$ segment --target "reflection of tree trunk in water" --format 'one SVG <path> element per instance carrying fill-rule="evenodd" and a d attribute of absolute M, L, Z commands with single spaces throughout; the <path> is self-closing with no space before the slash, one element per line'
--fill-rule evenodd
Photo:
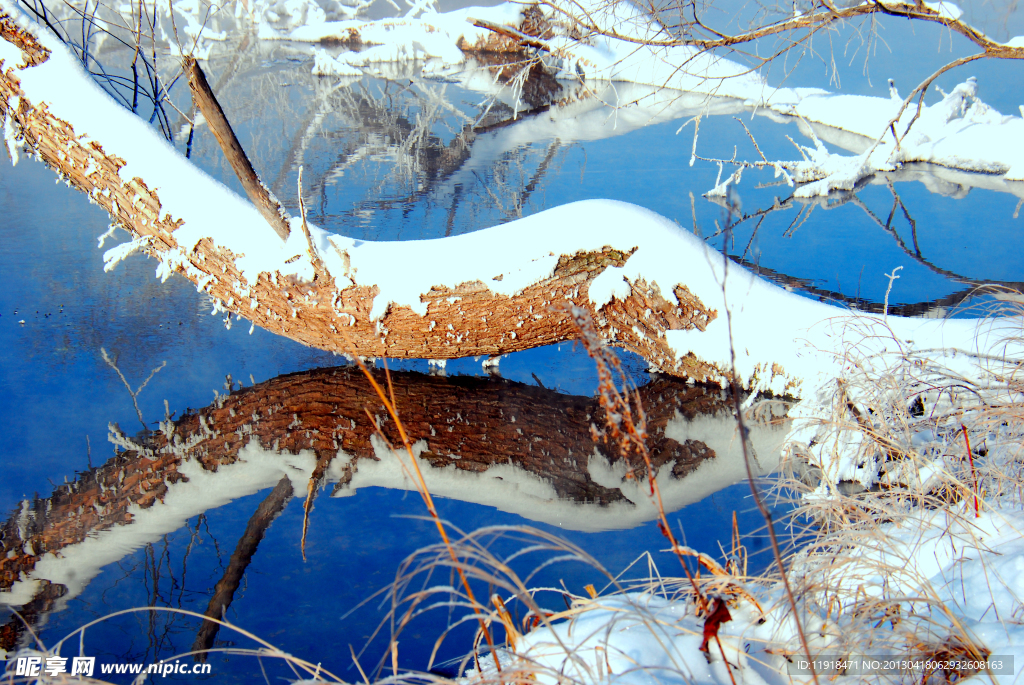
<path fill-rule="evenodd" d="M 299 132 L 293 137 L 291 145 L 285 155 L 285 163 L 281 165 L 274 180 L 270 185 L 271 191 L 278 197 L 286 196 L 283 186 L 287 173 L 301 165 L 300 154 L 312 123 L 320 121 L 320 113 L 311 109 L 307 111 L 306 116 L 299 128 Z"/>
<path fill-rule="evenodd" d="M 341 99 L 343 106 L 331 106 L 327 102 L 318 110 L 310 108 L 292 141 L 281 167 L 271 186 L 273 193 L 280 195 L 285 191 L 283 186 L 286 175 L 303 163 L 301 156 L 305 141 L 313 136 L 311 129 L 320 128 L 323 114 L 331 112 L 347 111 L 352 121 L 351 128 L 361 136 L 377 134 L 386 140 L 404 140 L 413 127 L 408 120 L 400 116 L 395 116 L 388 120 L 386 107 L 381 107 L 363 92 L 357 97 L 353 97 L 351 88 L 346 88 Z M 338 155 L 336 160 L 320 178 L 329 179 L 338 166 L 343 166 L 350 155 L 363 146 L 359 142 L 350 145 Z M 315 180 L 310 186 L 310 192 L 314 195 L 322 191 L 323 179 L 319 183 Z M 377 112 L 385 112 L 385 116 L 378 117 Z"/>
<path fill-rule="evenodd" d="M 413 145 L 412 154 L 403 153 L 414 160 L 412 165 L 417 173 L 422 174 L 424 180 L 410 193 L 392 199 L 380 198 L 366 203 L 378 209 L 389 209 L 395 206 L 408 206 L 433 192 L 437 186 L 453 176 L 471 157 L 471 148 L 477 136 L 473 128 L 467 126 L 447 144 L 430 134 L 424 141 Z M 395 116 L 389 106 L 371 98 L 364 92 L 356 99 L 346 98 L 350 114 L 356 123 L 353 127 L 361 138 L 370 136 L 386 140 L 389 148 L 398 151 L 407 144 L 415 133 L 423 128 L 423 122 L 415 126 L 406 116 Z M 355 151 L 365 147 L 368 143 L 360 142 L 343 151 L 320 177 L 321 181 L 312 183 L 309 191 L 314 195 L 324 192 L 326 181 L 334 176 L 337 169 L 347 166 L 348 161 Z"/>
<path fill-rule="evenodd" d="M 446 224 L 445 237 L 450 237 L 453 233 L 455 219 L 457 211 L 461 198 L 463 190 L 463 185 L 459 182 L 455 187 L 448 214 L 446 220 Z"/>
<path fill-rule="evenodd" d="M 844 303 L 860 311 L 876 314 L 882 314 L 884 304 L 830 290 L 817 287 L 812 280 L 787 275 L 749 261 L 730 255 L 732 260 L 759 275 L 781 286 L 796 289 L 815 296 L 822 302 Z M 901 304 L 890 303 L 888 307 L 889 315 L 907 317 L 922 317 L 941 308 L 953 308 L 979 294 L 978 288 L 988 285 L 994 285 L 1024 293 L 1024 282 L 985 281 L 977 282 L 976 286 L 931 301 Z"/>
<path fill-rule="evenodd" d="M 560 143 L 559 139 L 555 138 L 551 142 L 545 155 L 531 179 L 524 188 L 519 197 L 516 205 L 521 215 L 521 209 L 528 200 L 530 195 L 534 192 L 547 171 L 550 164 L 555 154 L 560 147 Z M 507 214 L 510 218 L 512 216 Z"/>
<path fill-rule="evenodd" d="M 267 498 L 263 500 L 249 521 L 245 530 L 239 541 L 222 578 L 216 585 L 205 615 L 222 621 L 225 612 L 229 606 L 245 572 L 267 530 L 273 521 L 282 511 L 294 493 L 290 479 L 285 475 L 279 482 Z M 204 621 L 192 646 L 192 651 L 201 652 L 195 655 L 195 661 L 205 662 L 207 658 L 206 650 L 211 649 L 220 626 L 215 621 Z"/>
<path fill-rule="evenodd" d="M 1021 290 L 1022 283 L 1018 282 L 988 281 L 980 281 L 963 276 L 937 266 L 923 257 L 917 244 L 916 224 L 890 182 L 889 186 L 894 196 L 894 202 L 900 206 L 908 222 L 911 226 L 915 249 L 911 251 L 906 245 L 889 222 L 884 223 L 854 194 L 849 200 L 860 208 L 881 228 L 891 235 L 902 251 L 912 259 L 935 273 L 960 283 L 967 284 L 977 287 L 988 284 L 995 285 Z M 891 307 L 890 311 L 894 311 Z"/>
<path fill-rule="evenodd" d="M 890 228 L 894 217 L 896 208 L 899 207 L 902 211 L 904 216 L 911 227 L 911 233 L 916 257 L 921 258 L 923 257 L 918 243 L 916 222 L 912 217 L 896 190 L 891 179 L 887 178 L 886 183 L 894 199 L 893 206 L 885 224 L 886 229 Z"/>
<path fill-rule="evenodd" d="M 371 200 L 366 203 L 378 209 L 388 209 L 394 206 L 407 206 L 428 195 L 458 172 L 472 156 L 472 146 L 478 136 L 485 132 L 520 122 L 532 115 L 549 110 L 550 105 L 545 104 L 488 126 L 466 127 L 447 144 L 433 136 L 413 145 L 413 167 L 424 179 L 411 193 L 396 198 Z M 327 180 L 334 177 L 338 170 L 346 167 L 352 155 L 368 146 L 367 137 L 385 140 L 390 148 L 401 149 L 418 129 L 406 116 L 394 116 L 395 103 L 382 104 L 381 99 L 396 96 L 387 91 L 380 99 L 373 98 L 364 90 L 354 99 L 349 88 L 344 97 L 336 98 L 342 105 L 329 108 L 330 112 L 347 111 L 352 122 L 351 128 L 359 138 L 357 142 L 348 144 L 330 165 L 310 186 L 310 195 L 323 194 Z M 286 158 L 271 187 L 275 194 L 282 197 L 285 175 L 299 166 L 305 141 L 312 135 L 311 130 L 320 127 L 322 112 L 311 109 L 291 142 Z M 520 197 L 518 206 L 522 206 L 544 176 L 554 152 L 550 148 L 534 177 Z M 558 90 L 547 87 L 543 77 L 551 75 L 531 73 L 526 85 L 540 82 L 541 86 L 536 87 L 537 97 L 547 96 L 550 102 Z M 446 236 L 451 236 L 458 202 L 449 208 Z M 496 55 L 493 59 L 516 59 L 518 55 Z M 404 90 L 421 100 L 411 86 L 402 86 Z"/>
<path fill-rule="evenodd" d="M 365 415 L 368 408 L 387 438 L 400 444 L 394 424 L 388 420 L 366 378 L 358 370 L 339 368 L 286 375 L 236 392 L 195 413 L 185 414 L 164 431 L 147 435 L 137 446 L 82 474 L 75 482 L 59 485 L 51 496 L 24 502 L 0 528 L 0 590 L 6 590 L 32 570 L 44 555 L 84 541 L 87 536 L 133 522 L 129 507 L 149 508 L 186 476 L 178 472 L 183 460 L 191 459 L 210 472 L 238 461 L 240 450 L 253 440 L 265 449 L 293 453 L 311 449 L 318 455 L 351 455 L 337 488 L 346 488 L 363 460 L 375 461 L 375 427 Z M 493 465 L 511 465 L 548 483 L 561 499 L 600 506 L 616 502 L 630 503 L 620 490 L 596 483 L 588 470 L 589 458 L 597 452 L 612 463 L 624 463 L 615 450 L 595 441 L 590 424 L 601 422 L 602 410 L 596 398 L 567 395 L 498 378 L 433 377 L 415 373 L 391 373 L 399 413 L 411 439 L 426 443 L 420 458 L 424 466 L 482 473 Z M 638 389 L 648 422 L 648 442 L 654 465 L 665 478 L 682 478 L 715 453 L 696 439 L 680 443 L 664 434 L 667 424 L 679 413 L 688 418 L 719 413 L 730 406 L 722 391 L 661 377 Z M 644 466 L 630 455 L 624 469 L 642 477 Z M 117 432 L 116 440 L 129 443 Z"/>
<path fill-rule="evenodd" d="M 604 504 L 625 499 L 620 492 L 596 484 L 585 469 L 586 459 L 602 446 L 595 443 L 589 427 L 602 411 L 596 398 L 571 396 L 498 378 L 434 377 L 411 373 L 391 373 L 400 418 L 411 440 L 427 443 L 420 458 L 439 469 L 452 465 L 461 471 L 482 472 L 494 464 L 510 463 L 550 481 L 559 496 L 576 501 Z M 378 430 L 366 417 L 367 408 L 391 444 L 402 444 L 396 428 L 381 407 L 366 378 L 358 371 L 345 368 L 288 375 L 230 395 L 220 407 L 212 406 L 176 421 L 173 444 L 189 445 L 186 453 L 200 460 L 208 470 L 237 460 L 239 450 L 255 435 L 261 445 L 295 453 L 309 449 L 318 455 L 342 451 L 353 456 L 352 469 L 357 470 L 360 459 L 377 460 L 371 439 Z M 651 451 L 656 469 L 672 462 L 672 474 L 681 478 L 704 459 L 706 448 L 702 445 L 689 449 L 664 436 L 664 428 L 677 410 L 686 415 L 713 414 L 728 406 L 717 391 L 661 378 L 639 389 L 647 417 Z M 167 445 L 166 435 L 153 433 L 151 446 L 158 451 Z M 640 472 L 643 463 L 630 460 L 631 467 Z M 353 474 L 349 472 L 338 486 L 343 487 Z M 207 437 L 203 425 L 215 432 Z M 378 380 L 384 383 L 384 373 L 377 372 Z M 608 453 L 610 461 L 620 458 Z"/>
<path fill-rule="evenodd" d="M 43 580 L 33 599 L 18 610 L 17 615 L 12 614 L 5 624 L 0 627 L 0 650 L 14 652 L 21 642 L 27 631 L 31 628 L 33 633 L 43 618 L 52 611 L 54 603 L 66 593 L 66 588 L 62 585 Z"/>

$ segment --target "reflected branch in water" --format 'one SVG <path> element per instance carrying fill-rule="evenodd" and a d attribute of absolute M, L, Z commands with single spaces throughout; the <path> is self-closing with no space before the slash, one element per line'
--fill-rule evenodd
<path fill-rule="evenodd" d="M 166 366 L 166 361 L 162 362 L 159 366 L 154 368 L 146 379 L 141 383 L 137 389 L 133 391 L 129 383 L 117 365 L 119 355 L 115 354 L 112 359 L 105 350 L 105 348 L 100 348 L 101 355 L 105 363 L 113 369 L 120 379 L 131 397 L 136 413 L 144 431 L 149 430 L 143 418 L 141 410 L 138 404 L 138 397 L 155 375 Z"/>
<path fill-rule="evenodd" d="M 517 208 L 537 190 L 556 160 L 551 154 L 537 154 L 533 142 L 543 142 L 546 149 L 559 135 L 546 121 L 538 134 L 521 128 L 507 140 L 497 133 L 568 101 L 577 102 L 582 96 L 578 93 L 561 98 L 565 86 L 534 61 L 519 54 L 475 53 L 469 64 L 450 84 L 427 80 L 413 62 L 384 65 L 363 77 L 337 79 L 290 73 L 288 83 L 280 83 L 281 72 L 246 71 L 247 79 L 233 79 L 221 99 L 243 126 L 257 122 L 238 99 L 244 92 L 247 105 L 253 91 L 267 99 L 266 113 L 297 124 L 284 139 L 268 140 L 269 151 L 253 145 L 254 164 L 262 152 L 273 158 L 259 165 L 277 170 L 270 188 L 280 197 L 288 197 L 289 180 L 300 165 L 305 166 L 310 196 L 319 197 L 319 215 L 311 219 L 333 229 L 354 219 L 365 225 L 376 212 L 401 211 L 403 218 L 422 211 L 429 217 L 436 207 L 446 210 L 438 226 L 450 234 L 464 232 L 466 228 L 518 216 Z M 485 186 L 502 196 L 497 218 L 483 219 L 477 213 L 493 214 Z M 284 98 L 282 86 L 298 85 L 312 92 L 310 98 Z M 470 106 L 462 96 L 466 89 L 484 99 Z M 339 184 L 342 175 L 363 173 L 368 178 Z M 520 179 L 514 172 L 517 162 L 526 168 Z M 453 208 L 452 197 L 461 185 L 458 206 Z M 487 137 L 482 151 L 474 149 L 481 136 Z M 531 108 L 526 112 L 518 111 L 520 102 Z"/>
<path fill-rule="evenodd" d="M 205 613 L 208 617 L 218 620 L 222 620 L 260 543 L 274 519 L 280 515 L 288 501 L 293 495 L 292 483 L 286 475 L 262 502 L 250 519 L 242 536 L 237 545 L 223 576 L 217 583 Z M 213 647 L 220 625 L 215 621 L 204 621 L 192 646 L 196 662 L 205 662 L 207 658 L 206 652 Z"/>
<path fill-rule="evenodd" d="M 926 316 L 936 311 L 943 312 L 979 294 L 979 290 L 989 286 L 1015 291 L 1024 291 L 1024 282 L 974 279 L 941 267 L 924 257 L 918 244 L 916 222 L 895 188 L 894 182 L 900 180 L 898 171 L 887 174 L 884 180 L 894 198 L 893 205 L 887 218 L 884 222 L 861 200 L 856 191 L 836 192 L 827 197 L 805 198 L 789 197 L 784 200 L 775 199 L 771 206 L 742 214 L 733 223 L 733 229 L 742 224 L 756 220 L 751 236 L 742 254 L 729 256 L 732 260 L 786 288 L 796 289 L 817 297 L 821 300 L 852 305 L 858 310 L 881 314 L 884 308 L 883 303 L 817 287 L 812 280 L 782 273 L 749 261 L 746 257 L 765 218 L 770 214 L 799 206 L 796 216 L 790 221 L 782 236 L 789 237 L 805 222 L 814 208 L 820 206 L 828 211 L 850 204 L 860 209 L 871 221 L 885 232 L 906 255 L 932 272 L 950 280 L 970 287 L 931 301 L 889 306 L 889 313 L 900 316 Z M 897 208 L 901 209 L 912 231 L 913 249 L 909 248 L 891 224 Z M 724 207 L 725 199 L 718 196 L 707 196 L 708 200 Z M 723 230 L 718 230 L 707 238 L 714 238 L 723 234 Z M 914 169 L 914 177 L 920 170 Z"/>
<path fill-rule="evenodd" d="M 916 256 L 922 258 L 917 236 L 917 224 L 910 214 L 905 204 L 897 192 L 890 178 L 886 178 L 886 183 L 890 191 L 894 198 L 894 207 L 885 225 L 890 227 L 892 219 L 892 215 L 897 205 L 900 207 L 907 221 L 911 227 L 912 239 Z"/>

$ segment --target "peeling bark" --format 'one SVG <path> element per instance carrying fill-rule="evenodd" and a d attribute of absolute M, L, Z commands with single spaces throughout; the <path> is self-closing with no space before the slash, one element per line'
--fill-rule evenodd
<path fill-rule="evenodd" d="M 24 62 L 18 67 L 19 69 L 44 63 L 48 59 L 50 51 L 39 44 L 33 36 L 19 27 L 7 16 L 0 12 L 0 38 L 15 45 L 22 50 L 24 57 Z"/>
<path fill-rule="evenodd" d="M 50 112 L 45 102 L 32 102 L 21 89 L 17 66 L 0 64 L 0 115 L 11 117 L 28 148 L 75 187 L 87 193 L 141 243 L 140 248 L 196 284 L 229 311 L 273 332 L 323 350 L 369 357 L 449 359 L 477 355 L 498 355 L 578 338 L 564 308 L 577 305 L 590 311 L 601 334 L 613 344 L 638 353 L 663 372 L 711 382 L 722 378 L 721 370 L 692 356 L 678 357 L 665 341 L 666 330 L 702 329 L 718 315 L 680 284 L 668 294 L 642 279 L 629 283 L 630 294 L 596 309 L 589 299 L 589 286 L 607 267 L 624 265 L 635 245 L 562 255 L 553 273 L 511 297 L 493 292 L 481 280 L 434 288 L 420 297 L 428 305 L 425 317 L 404 306 L 392 305 L 378 321 L 369 317 L 380 288 L 374 283 L 339 288 L 316 255 L 308 254 L 317 272 L 311 283 L 277 273 L 261 273 L 254 285 L 247 284 L 236 263 L 236 255 L 204 238 L 186 255 L 173 234 L 184 222 L 164 209 L 157 194 L 143 178 L 122 179 L 119 174 L 126 161 L 104 151 L 104 147 Z M 46 50 L 1 14 L 2 36 L 23 50 L 27 70 L 47 59 Z"/>

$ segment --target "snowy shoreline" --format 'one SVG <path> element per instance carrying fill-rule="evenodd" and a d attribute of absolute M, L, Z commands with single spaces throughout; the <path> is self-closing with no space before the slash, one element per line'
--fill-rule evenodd
<path fill-rule="evenodd" d="M 1024 631 L 1020 618 L 1024 588 L 1024 513 L 1019 491 L 1024 480 L 1022 386 L 1019 377 L 994 374 L 975 385 L 924 357 L 861 355 L 853 347 L 849 372 L 798 406 L 787 445 L 786 468 L 804 471 L 802 480 L 789 481 L 800 500 L 800 515 L 812 540 L 786 561 L 787 575 L 799 607 L 795 615 L 776 572 L 760 578 L 745 577 L 731 556 L 705 569 L 702 591 L 727 603 L 730 616 L 715 627 L 717 637 L 706 653 L 700 647 L 711 619 L 684 581 L 652 581 L 650 589 L 575 600 L 572 610 L 555 615 L 551 623 L 519 637 L 515 650 L 502 653 L 503 671 L 552 683 L 565 676 L 584 682 L 752 683 L 777 685 L 814 682 L 793 616 L 798 618 L 820 678 L 839 683 L 896 682 L 942 682 L 944 678 L 974 675 L 1000 683 L 1017 683 L 1024 658 Z M 498 677 L 489 660 L 481 660 L 481 673 L 471 672 L 470 681 Z M 973 662 L 987 662 L 988 673 L 965 666 Z M 913 665 L 888 667 L 882 661 Z M 963 440 L 970 437 L 970 460 Z"/>
<path fill-rule="evenodd" d="M 523 54 L 524 64 L 535 59 L 559 79 L 577 84 L 610 83 L 645 85 L 677 92 L 736 99 L 747 109 L 780 120 L 798 120 L 809 137 L 815 136 L 806 124 L 828 127 L 840 145 L 857 153 L 853 158 L 830 153 L 821 145 L 806 149 L 803 161 L 774 163 L 777 169 L 803 184 L 796 196 L 807 197 L 849 189 L 872 173 L 890 171 L 905 163 L 921 162 L 997 176 L 1008 182 L 1024 182 L 1024 116 L 1000 114 L 978 98 L 978 82 L 971 77 L 933 104 L 923 104 L 919 113 L 914 102 L 896 117 L 904 102 L 893 84 L 890 98 L 834 93 L 818 88 L 775 87 L 738 63 L 688 47 L 657 48 L 602 36 L 587 45 L 558 34 L 546 41 L 548 49 L 535 55 Z M 518 29 L 523 20 L 520 3 L 508 2 L 500 5 L 371 22 L 353 20 L 307 24 L 281 32 L 261 23 L 261 38 L 314 43 L 328 41 L 355 42 L 355 47 L 332 58 L 324 49 L 315 49 L 314 74 L 356 76 L 388 62 L 425 59 L 424 76 L 458 74 L 470 54 L 459 48 L 484 43 L 490 32 L 473 24 L 474 19 Z M 664 30 L 654 22 L 620 10 L 594 9 L 587 6 L 594 16 L 628 38 L 662 38 Z M 895 119 L 894 129 L 903 137 L 897 149 L 889 132 L 890 121 Z"/>

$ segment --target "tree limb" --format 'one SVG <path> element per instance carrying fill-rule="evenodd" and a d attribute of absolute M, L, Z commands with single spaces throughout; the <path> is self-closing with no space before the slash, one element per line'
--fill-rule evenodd
<path fill-rule="evenodd" d="M 187 75 L 194 102 L 202 113 L 231 167 L 249 198 L 274 230 L 283 240 L 287 240 L 290 230 L 283 209 L 262 183 L 238 140 L 197 61 L 191 55 L 183 58 L 183 69 Z"/>

